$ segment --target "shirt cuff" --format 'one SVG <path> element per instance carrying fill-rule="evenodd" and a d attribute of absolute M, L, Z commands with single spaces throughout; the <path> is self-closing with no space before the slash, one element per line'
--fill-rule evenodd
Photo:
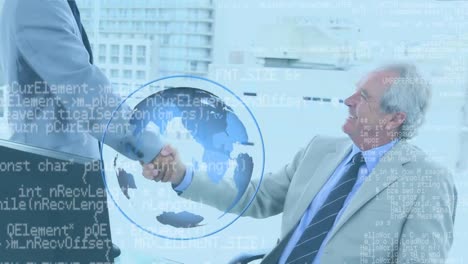
<path fill-rule="evenodd" d="M 180 183 L 176 186 L 173 185 L 173 188 L 179 195 L 188 188 L 192 181 L 193 177 L 193 170 L 191 166 L 187 166 L 185 175 L 181 183 Z"/>

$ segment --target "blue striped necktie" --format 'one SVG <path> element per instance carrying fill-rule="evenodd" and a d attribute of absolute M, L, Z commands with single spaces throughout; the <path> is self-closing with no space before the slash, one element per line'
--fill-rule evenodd
<path fill-rule="evenodd" d="M 339 212 L 342 208 L 345 201 L 357 180 L 359 169 L 365 163 L 361 151 L 352 157 L 352 159 L 345 167 L 343 175 L 337 184 L 330 192 L 325 202 L 317 212 L 309 224 L 304 231 L 296 245 L 287 259 L 286 264 L 304 264 L 313 262 L 318 251 L 325 238 L 332 227 Z"/>

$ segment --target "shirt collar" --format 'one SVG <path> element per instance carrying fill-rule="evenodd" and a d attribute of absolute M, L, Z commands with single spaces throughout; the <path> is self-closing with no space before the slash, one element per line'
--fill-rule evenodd
<path fill-rule="evenodd" d="M 371 173 L 379 161 L 381 157 L 391 149 L 399 140 L 398 138 L 384 145 L 364 151 L 361 151 L 360 148 L 353 143 L 352 150 L 352 151 L 349 157 L 353 157 L 356 153 L 362 152 L 362 154 L 366 163 L 366 168 L 367 166 L 368 173 Z"/>

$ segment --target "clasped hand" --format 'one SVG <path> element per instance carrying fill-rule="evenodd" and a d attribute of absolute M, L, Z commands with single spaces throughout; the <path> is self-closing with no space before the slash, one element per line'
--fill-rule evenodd
<path fill-rule="evenodd" d="M 147 164 L 142 163 L 143 169 L 143 176 L 148 179 L 153 180 L 157 182 L 170 182 L 175 185 L 181 184 L 186 172 L 186 167 L 181 160 L 180 156 L 177 150 L 169 145 L 165 145 L 159 154 L 154 160 Z"/>

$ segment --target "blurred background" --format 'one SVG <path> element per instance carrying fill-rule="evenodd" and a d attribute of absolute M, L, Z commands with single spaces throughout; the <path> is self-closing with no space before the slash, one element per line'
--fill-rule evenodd
<path fill-rule="evenodd" d="M 83 22 L 91 41 L 96 65 L 106 74 L 113 84 L 115 91 L 124 98 L 133 90 L 150 81 L 167 75 L 184 74 L 206 77 L 224 85 L 246 102 L 258 122 L 265 142 L 266 158 L 265 171 L 275 171 L 291 160 L 295 153 L 316 134 L 346 136 L 340 131 L 348 111 L 342 101 L 356 89 L 355 84 L 366 72 L 385 63 L 399 61 L 414 63 L 432 85 L 433 95 L 426 123 L 412 141 L 437 161 L 450 169 L 454 175 L 459 194 L 453 246 L 447 263 L 468 263 L 468 256 L 465 249 L 468 240 L 468 184 L 468 54 L 468 2 L 447 0 L 381 1 L 357 1 L 263 0 L 77 0 Z M 110 204 L 113 241 L 122 248 L 149 255 L 163 256 L 184 263 L 224 263 L 240 252 L 268 249 L 275 244 L 279 234 L 281 215 L 262 220 L 242 218 L 227 229 L 211 237 L 189 241 L 173 241 L 156 238 L 140 230 L 129 222 Z M 0 138 L 8 138 L 11 132 L 7 125 L 8 111 L 8 92 L 0 70 Z"/>

